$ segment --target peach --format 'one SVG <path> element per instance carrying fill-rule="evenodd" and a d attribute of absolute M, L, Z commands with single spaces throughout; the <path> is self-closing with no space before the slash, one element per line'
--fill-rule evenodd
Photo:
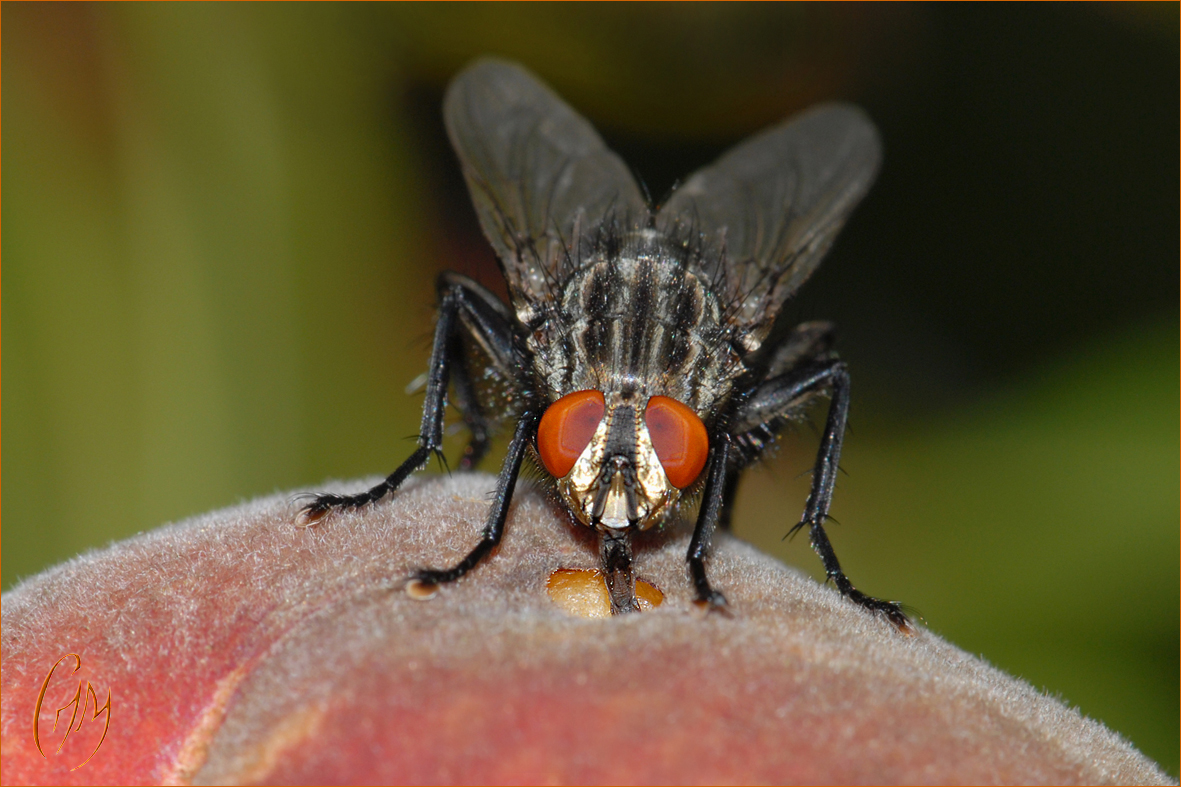
<path fill-rule="evenodd" d="M 595 619 L 569 613 L 552 598 L 546 586 L 558 569 L 595 569 L 596 544 L 585 528 L 571 523 L 543 494 L 521 483 L 501 548 L 467 577 L 432 594 L 408 594 L 404 578 L 414 566 L 448 566 L 475 544 L 493 482 L 486 474 L 414 479 L 394 497 L 359 512 L 331 515 L 312 528 L 296 527 L 297 504 L 284 494 L 164 527 L 75 559 L 24 582 L 2 597 L 2 779 L 8 784 L 382 782 L 585 783 L 870 782 L 1168 783 L 1167 775 L 1110 730 L 921 629 L 911 638 L 843 600 L 839 595 L 724 534 L 717 536 L 708 569 L 732 604 L 727 615 L 695 606 L 683 561 L 689 534 L 676 528 L 642 537 L 636 548 L 637 575 L 664 599 L 640 614 Z M 105 721 L 87 715 L 62 745 L 52 718 L 81 680 L 112 702 L 106 738 L 85 765 Z M 33 740 L 34 709 L 48 670 L 68 652 L 79 655 L 81 669 L 63 661 L 47 689 L 38 725 L 44 757 Z"/>

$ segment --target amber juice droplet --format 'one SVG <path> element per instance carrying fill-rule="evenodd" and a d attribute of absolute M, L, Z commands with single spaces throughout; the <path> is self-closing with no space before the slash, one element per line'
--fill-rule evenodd
<path fill-rule="evenodd" d="M 611 618 L 610 600 L 604 577 L 599 569 L 581 569 L 559 568 L 551 573 L 547 585 L 548 596 L 562 609 L 573 616 L 589 618 Z M 636 596 L 642 613 L 648 611 L 663 603 L 663 594 L 657 587 L 642 579 L 636 579 Z"/>

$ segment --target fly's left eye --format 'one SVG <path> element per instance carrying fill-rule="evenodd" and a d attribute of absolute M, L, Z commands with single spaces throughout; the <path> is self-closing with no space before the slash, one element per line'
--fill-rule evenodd
<path fill-rule="evenodd" d="M 543 464 L 552 475 L 559 478 L 566 476 L 589 444 L 605 413 L 605 400 L 603 394 L 596 390 L 587 390 L 569 394 L 560 398 L 548 407 L 539 424 L 537 437 L 538 449 Z"/>
<path fill-rule="evenodd" d="M 661 396 L 654 396 L 649 400 L 645 414 L 645 420 L 653 446 L 671 484 L 680 489 L 688 487 L 697 479 L 706 463 L 709 447 L 707 431 L 701 420 L 691 408 L 672 398 Z"/>

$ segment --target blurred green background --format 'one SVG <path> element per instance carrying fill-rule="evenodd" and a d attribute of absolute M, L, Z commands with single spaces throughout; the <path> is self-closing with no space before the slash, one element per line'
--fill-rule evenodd
<path fill-rule="evenodd" d="M 880 125 L 886 148 L 882 177 L 819 272 L 788 308 L 801 319 L 835 319 L 854 377 L 854 405 L 831 537 L 849 573 L 864 590 L 913 603 L 935 631 L 1102 720 L 1178 774 L 1179 617 L 1178 6 L 512 5 L 5 4 L 3 19 L 3 311 L 5 406 L 4 586 L 89 547 L 255 495 L 390 470 L 410 452 L 421 400 L 402 390 L 426 366 L 436 271 L 454 267 L 495 286 L 499 279 L 444 138 L 438 107 L 447 78 L 476 54 L 495 53 L 525 62 L 594 122 L 660 198 L 681 177 L 751 132 L 820 99 L 861 102 Z M 785 439 L 778 458 L 750 474 L 735 517 L 738 534 L 819 576 L 805 539 L 781 540 L 802 507 L 816 435 L 805 428 Z"/>

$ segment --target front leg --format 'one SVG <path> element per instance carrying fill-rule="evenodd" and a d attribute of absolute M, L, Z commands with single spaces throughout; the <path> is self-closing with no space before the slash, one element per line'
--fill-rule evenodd
<path fill-rule="evenodd" d="M 528 447 L 533 440 L 540 418 L 531 412 L 525 412 L 519 419 L 502 468 L 486 523 L 479 542 L 464 559 L 449 569 L 420 569 L 412 575 L 411 580 L 426 586 L 432 586 L 457 580 L 473 568 L 494 548 L 498 545 L 503 535 L 508 510 L 519 474 L 522 461 Z"/>
<path fill-rule="evenodd" d="M 704 559 L 709 549 L 712 534 L 718 522 L 726 500 L 727 480 L 731 450 L 729 435 L 721 434 L 711 445 L 706 482 L 699 514 L 689 548 L 687 558 L 689 570 L 696 591 L 698 603 L 706 605 L 712 609 L 724 609 L 727 604 L 725 597 L 710 585 L 705 572 Z"/>
<path fill-rule="evenodd" d="M 873 613 L 882 615 L 901 631 L 913 631 L 910 622 L 897 603 L 881 600 L 864 594 L 853 585 L 841 568 L 824 528 L 832 501 L 848 414 L 850 381 L 846 364 L 835 357 L 815 361 L 764 382 L 746 401 L 733 422 L 752 429 L 787 417 L 808 397 L 827 388 L 830 392 L 830 405 L 813 472 L 811 488 L 801 520 L 791 529 L 790 534 L 807 525 L 812 546 L 822 561 L 827 576 L 844 596 Z"/>
<path fill-rule="evenodd" d="M 399 488 L 408 477 L 426 464 L 432 453 L 441 453 L 449 382 L 454 367 L 457 379 L 459 404 L 472 406 L 469 414 L 465 415 L 473 429 L 474 450 L 468 453 L 482 454 L 487 442 L 484 419 L 475 404 L 474 393 L 463 360 L 459 331 L 463 328 L 488 351 L 498 365 L 509 367 L 512 363 L 513 327 L 505 309 L 493 295 L 466 277 L 451 273 L 443 273 L 438 280 L 439 310 L 430 359 L 417 449 L 392 473 L 380 483 L 365 491 L 354 495 L 318 494 L 301 512 L 302 522 L 313 523 L 332 510 L 358 508 L 377 501 Z"/>

